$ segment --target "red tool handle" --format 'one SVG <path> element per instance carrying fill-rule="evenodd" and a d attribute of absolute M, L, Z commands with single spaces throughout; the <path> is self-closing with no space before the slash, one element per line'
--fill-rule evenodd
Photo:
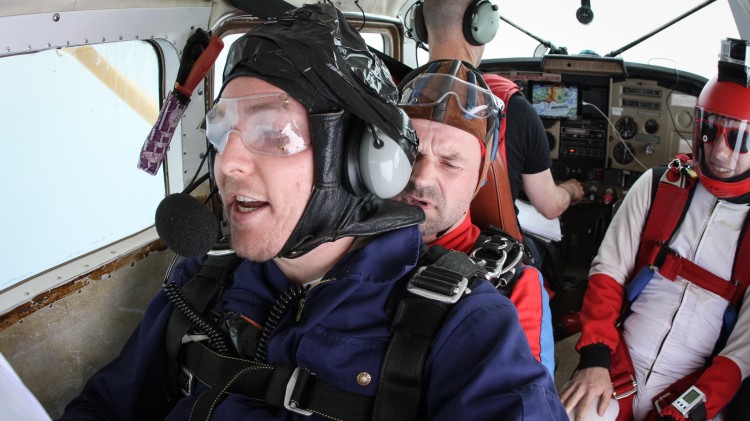
<path fill-rule="evenodd" d="M 200 81 L 204 78 L 215 62 L 219 54 L 223 48 L 223 42 L 218 36 L 213 36 L 207 46 L 196 61 L 185 81 L 182 85 L 175 83 L 175 89 L 185 96 L 186 98 L 190 98 L 194 89 Z"/>

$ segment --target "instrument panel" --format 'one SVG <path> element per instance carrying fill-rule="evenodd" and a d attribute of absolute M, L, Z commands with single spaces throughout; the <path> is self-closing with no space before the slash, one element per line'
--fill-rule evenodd
<path fill-rule="evenodd" d="M 641 173 L 652 167 L 667 164 L 677 153 L 691 153 L 693 112 L 697 96 L 707 80 L 696 75 L 656 66 L 628 63 L 620 59 L 591 56 L 548 55 L 537 59 L 507 59 L 483 62 L 480 70 L 495 73 L 515 81 L 540 115 L 545 128 L 553 161 L 553 175 L 559 182 L 574 177 L 593 190 L 626 190 Z M 549 110 L 557 111 L 566 106 L 565 113 L 552 114 Z M 575 101 L 571 96 L 578 96 L 578 106 Z"/>
<path fill-rule="evenodd" d="M 667 163 L 678 153 L 687 153 L 691 152 L 693 112 L 697 97 L 667 88 L 659 86 L 656 81 L 641 79 L 630 79 L 612 83 L 610 95 L 609 118 L 614 122 L 613 141 L 609 142 L 608 154 L 612 162 L 612 168 L 636 171 L 643 171 L 648 168 Z"/>
<path fill-rule="evenodd" d="M 693 74 L 657 66 L 627 63 L 620 59 L 589 56 L 548 55 L 542 58 L 500 59 L 483 62 L 479 70 L 498 74 L 516 82 L 539 114 L 545 129 L 553 163 L 552 172 L 557 182 L 573 178 L 580 180 L 585 193 L 583 201 L 569 208 L 560 218 L 563 237 L 557 248 L 566 264 L 565 275 L 585 281 L 590 263 L 621 200 L 638 177 L 649 168 L 668 164 L 677 153 L 691 153 L 694 105 L 706 79 Z"/>

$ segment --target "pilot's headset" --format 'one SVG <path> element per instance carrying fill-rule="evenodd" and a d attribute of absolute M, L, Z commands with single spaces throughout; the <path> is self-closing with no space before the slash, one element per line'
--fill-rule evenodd
<path fill-rule="evenodd" d="M 495 36 L 498 30 L 500 17 L 498 6 L 494 4 L 489 0 L 473 0 L 469 5 L 464 13 L 462 20 L 463 33 L 466 41 L 475 46 L 480 46 L 490 42 Z M 428 33 L 424 16 L 424 1 L 418 0 L 412 7 L 411 17 L 408 17 L 409 21 L 408 35 L 419 43 L 428 44 Z"/>
<path fill-rule="evenodd" d="M 496 156 L 499 139 L 499 124 L 505 104 L 493 94 L 479 72 L 468 63 L 457 60 L 438 60 L 426 64 L 408 74 L 399 85 L 400 98 L 399 105 L 409 117 L 429 120 L 449 125 L 474 135 L 482 144 L 482 163 L 479 180 L 475 190 L 475 195 L 484 182 L 490 163 Z"/>

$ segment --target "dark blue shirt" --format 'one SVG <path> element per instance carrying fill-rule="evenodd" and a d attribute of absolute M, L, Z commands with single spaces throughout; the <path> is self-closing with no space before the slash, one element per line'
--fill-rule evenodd
<path fill-rule="evenodd" d="M 295 303 L 272 333 L 267 344 L 268 363 L 283 363 L 307 368 L 325 382 L 348 391 L 374 396 L 383 358 L 390 340 L 391 317 L 385 306 L 397 282 L 417 264 L 422 237 L 415 226 L 380 235 L 363 248 L 349 253 L 315 286 L 310 289 L 302 305 Z M 519 323 L 514 305 L 488 283 L 482 282 L 451 309 L 443 326 L 435 338 L 425 366 L 423 379 L 427 418 L 434 420 L 568 420 L 559 400 L 552 380 L 545 367 L 534 359 Z M 62 419 L 121 420 L 188 420 L 195 397 L 182 398 L 173 409 L 167 407 L 164 392 L 167 381 L 167 360 L 163 336 L 172 305 L 161 291 L 149 306 L 142 322 L 125 346 L 120 356 L 93 376 L 80 395 L 68 405 Z M 235 272 L 233 284 L 223 293 L 220 305 L 223 311 L 233 311 L 263 324 L 274 301 L 291 283 L 272 261 L 257 263 L 244 261 Z M 307 420 L 324 419 L 316 416 L 305 417 L 279 408 L 265 406 L 238 394 L 229 394 L 214 410 L 212 420 Z M 196 273 L 203 259 L 191 259 L 183 262 L 173 273 L 172 278 L 183 284 Z M 371 374 L 372 382 L 364 387 L 356 381 L 362 371 Z"/>

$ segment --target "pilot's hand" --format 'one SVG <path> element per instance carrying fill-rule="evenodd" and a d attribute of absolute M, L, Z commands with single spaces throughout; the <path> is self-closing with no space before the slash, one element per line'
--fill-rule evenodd
<path fill-rule="evenodd" d="M 570 380 L 561 388 L 560 398 L 566 410 L 570 414 L 575 413 L 575 421 L 584 421 L 590 405 L 598 400 L 597 414 L 602 417 L 610 404 L 613 391 L 613 388 L 609 372 L 606 368 L 598 367 L 590 367 L 576 371 Z"/>
<path fill-rule="evenodd" d="M 560 187 L 567 191 L 570 196 L 570 203 L 573 204 L 580 202 L 584 196 L 584 191 L 582 186 L 578 180 L 574 179 L 569 179 L 559 184 Z"/>

